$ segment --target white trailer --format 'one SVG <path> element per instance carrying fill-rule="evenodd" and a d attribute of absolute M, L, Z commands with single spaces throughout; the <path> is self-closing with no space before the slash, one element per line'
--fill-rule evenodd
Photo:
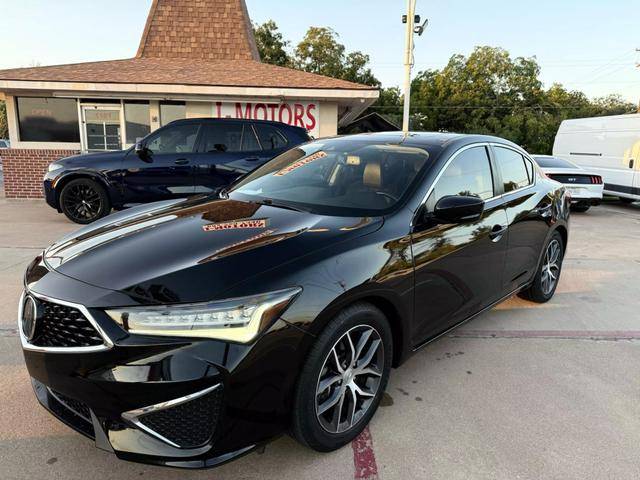
<path fill-rule="evenodd" d="M 597 173 L 602 176 L 604 183 L 604 193 L 619 197 L 625 201 L 640 200 L 640 113 L 624 115 L 567 120 L 563 121 L 556 136 L 553 149 L 553 156 L 563 158 Z"/>

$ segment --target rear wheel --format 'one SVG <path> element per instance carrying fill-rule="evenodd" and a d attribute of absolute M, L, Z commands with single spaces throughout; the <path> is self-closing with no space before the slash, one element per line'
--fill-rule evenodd
<path fill-rule="evenodd" d="M 544 303 L 549 301 L 553 296 L 557 287 L 560 277 L 564 252 L 564 246 L 562 237 L 559 232 L 555 231 L 545 247 L 545 251 L 541 263 L 530 287 L 522 292 L 521 296 L 537 303 Z"/>
<path fill-rule="evenodd" d="M 60 206 L 64 214 L 72 221 L 79 224 L 88 224 L 106 215 L 110 212 L 110 204 L 109 199 L 105 190 L 98 182 L 87 178 L 82 178 L 71 181 L 64 186 L 60 195 Z"/>
<path fill-rule="evenodd" d="M 361 433 L 377 409 L 388 380 L 392 358 L 392 336 L 387 320 L 381 311 L 369 303 L 357 303 L 345 309 L 332 320 L 318 338 L 306 361 L 297 385 L 293 412 L 292 433 L 299 442 L 318 451 L 333 451 L 348 443 Z"/>

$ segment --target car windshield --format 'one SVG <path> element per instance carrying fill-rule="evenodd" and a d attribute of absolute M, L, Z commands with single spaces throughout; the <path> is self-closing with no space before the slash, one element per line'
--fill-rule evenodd
<path fill-rule="evenodd" d="M 534 157 L 534 159 L 538 165 L 542 168 L 576 168 L 576 166 L 568 161 L 554 157 L 550 157 L 546 156 L 547 157 Z"/>
<path fill-rule="evenodd" d="M 229 197 L 242 200 L 256 201 L 297 208 L 315 213 L 344 216 L 363 215 L 380 215 L 390 212 L 409 194 L 429 159 L 429 154 L 425 149 L 399 144 L 379 144 L 346 138 L 337 138 L 312 142 L 290 150 L 275 158 L 244 178 L 230 190 Z"/>

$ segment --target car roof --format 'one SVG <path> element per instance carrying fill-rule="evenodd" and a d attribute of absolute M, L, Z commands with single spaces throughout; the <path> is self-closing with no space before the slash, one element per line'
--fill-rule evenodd
<path fill-rule="evenodd" d="M 197 117 L 199 118 L 181 119 L 172 121 L 165 125 L 176 125 L 186 123 L 202 122 L 211 123 L 227 122 L 230 123 L 244 123 L 265 124 L 277 126 L 281 128 L 285 128 L 298 129 L 306 131 L 306 129 L 302 127 L 290 125 L 282 122 L 265 120 L 244 119 L 232 118 Z"/>
<path fill-rule="evenodd" d="M 406 134 L 400 131 L 388 132 L 362 133 L 340 137 L 341 138 L 350 138 L 355 140 L 370 141 L 373 143 L 398 143 L 402 142 L 404 145 L 419 146 L 460 147 L 468 144 L 477 143 L 498 143 L 515 147 L 521 150 L 521 147 L 510 141 L 499 137 L 484 135 L 441 132 L 410 132 Z"/>

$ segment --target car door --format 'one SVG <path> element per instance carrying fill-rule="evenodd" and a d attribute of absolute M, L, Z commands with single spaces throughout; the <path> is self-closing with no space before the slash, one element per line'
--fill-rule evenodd
<path fill-rule="evenodd" d="M 515 148 L 505 145 L 493 144 L 492 149 L 499 179 L 503 204 L 507 215 L 508 229 L 507 248 L 503 281 L 503 294 L 507 295 L 531 280 L 536 272 L 540 254 L 547 235 L 552 217 L 552 199 L 546 193 L 535 188 L 536 174 L 532 161 Z"/>
<path fill-rule="evenodd" d="M 415 271 L 415 317 L 413 336 L 414 344 L 418 344 L 443 332 L 494 302 L 500 298 L 506 246 L 506 213 L 495 193 L 496 188 L 492 165 L 487 145 L 474 145 L 460 150 L 452 156 L 435 181 L 422 210 L 431 213 L 439 199 L 449 195 L 466 195 L 477 196 L 486 201 L 483 215 L 478 220 L 460 224 L 432 224 L 427 221 L 412 234 L 412 243 Z"/>
<path fill-rule="evenodd" d="M 208 193 L 219 189 L 230 184 L 240 176 L 255 169 L 262 164 L 260 156 L 262 152 L 255 133 L 250 123 L 246 122 L 225 121 L 211 121 L 203 123 L 203 130 L 197 151 L 194 173 L 195 177 L 195 193 Z"/>
<path fill-rule="evenodd" d="M 139 155 L 132 149 L 125 159 L 123 182 L 124 202 L 128 204 L 142 203 L 160 200 L 185 197 L 194 193 L 194 181 L 193 170 L 194 152 L 199 133 L 200 124 L 196 121 L 171 124 L 153 133 L 143 141 L 143 152 Z"/>

